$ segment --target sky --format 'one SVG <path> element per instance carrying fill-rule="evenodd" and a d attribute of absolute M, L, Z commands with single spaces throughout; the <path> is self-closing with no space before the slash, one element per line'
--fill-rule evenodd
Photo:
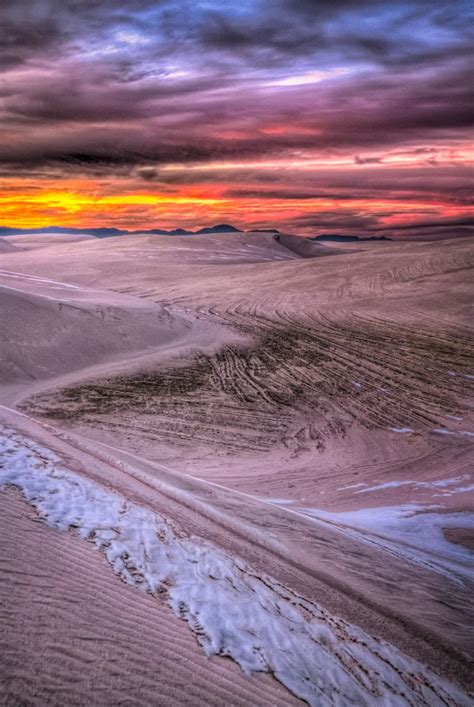
<path fill-rule="evenodd" d="M 0 0 L 0 225 L 16 227 L 70 226 L 86 228 L 106 226 L 135 230 L 157 228 L 198 228 L 224 222 L 244 229 L 271 228 L 306 235 L 333 233 L 408 237 L 464 234 L 473 221 L 472 198 L 472 18 L 471 2 L 344 0 Z"/>

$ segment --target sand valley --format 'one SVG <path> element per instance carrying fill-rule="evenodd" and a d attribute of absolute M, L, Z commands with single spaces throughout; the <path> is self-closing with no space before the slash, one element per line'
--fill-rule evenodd
<path fill-rule="evenodd" d="M 25 235 L 0 238 L 0 382 L 2 546 L 2 611 L 11 629 L 0 638 L 8 687 L 2 704 L 30 703 L 39 694 L 45 704 L 86 704 L 91 684 L 104 691 L 101 704 L 192 704 L 437 705 L 472 705 L 474 538 L 474 450 L 472 292 L 474 253 L 471 238 L 426 242 L 321 243 L 282 234 L 241 232 L 184 236 L 135 235 L 100 238 L 60 235 Z M 54 692 L 41 675 L 58 653 Z M 16 577 L 28 577 L 28 590 L 14 591 Z M 91 673 L 89 688 L 79 676 L 89 665 Z M 31 642 L 39 630 L 44 640 L 36 649 Z M 25 549 L 11 560 L 15 542 Z M 154 692 L 158 673 L 162 698 Z"/>

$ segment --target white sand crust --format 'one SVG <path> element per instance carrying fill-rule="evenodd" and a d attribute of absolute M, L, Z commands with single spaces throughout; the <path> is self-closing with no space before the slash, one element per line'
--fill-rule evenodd
<path fill-rule="evenodd" d="M 443 574 L 451 580 L 462 585 L 474 581 L 474 566 L 470 550 L 447 540 L 444 533 L 444 529 L 457 529 L 474 530 L 474 512 L 456 512 L 444 513 L 442 505 L 425 506 L 414 503 L 391 507 L 389 506 L 366 508 L 345 512 L 330 512 L 319 509 L 308 508 L 302 511 L 313 518 L 330 523 L 340 531 L 354 536 L 363 541 L 379 546 L 389 553 L 404 557 L 411 562 L 422 565 L 431 570 Z M 472 490 L 472 485 L 456 489 L 460 492 Z M 369 491 L 374 489 L 363 489 Z"/>
<path fill-rule="evenodd" d="M 467 474 L 449 479 L 443 479 L 436 481 L 420 481 L 416 480 L 392 481 L 355 491 L 355 493 L 362 493 L 371 492 L 384 489 L 393 488 L 397 488 L 401 486 L 413 486 L 417 489 L 428 488 L 443 488 L 453 486 L 459 487 L 456 489 L 461 491 L 464 487 L 459 488 L 461 483 L 471 478 L 471 476 Z"/>
<path fill-rule="evenodd" d="M 185 622 L 178 620 L 166 603 L 117 579 L 103 553 L 97 552 L 93 543 L 85 542 L 74 532 L 60 532 L 43 521 L 17 488 L 12 486 L 0 492 L 0 543 L 2 559 L 0 566 L 0 706 L 7 707 L 23 705 L 57 707 L 114 707 L 121 705 L 176 707 L 193 705 L 245 707 L 289 707 L 301 702 L 267 672 L 247 676 L 233 660 L 206 656 Z"/>
<path fill-rule="evenodd" d="M 128 584 L 164 597 L 177 615 L 187 621 L 207 655 L 228 655 L 247 672 L 260 671 L 271 673 L 292 692 L 312 705 L 469 705 L 471 699 L 456 686 L 444 680 L 385 641 L 376 640 L 356 627 L 332 615 L 313 602 L 307 601 L 269 576 L 259 575 L 246 563 L 198 537 L 185 535 L 162 516 L 67 469 L 54 453 L 10 428 L 1 426 L 0 435 L 1 468 L 0 484 L 17 486 L 47 524 L 61 530 L 72 530 L 102 551 L 116 574 Z"/>
<path fill-rule="evenodd" d="M 59 456 L 56 472 L 68 470 L 118 493 L 126 511 L 118 519 L 78 510 L 80 524 L 93 521 L 90 532 L 119 533 L 100 540 L 101 552 L 74 532 L 60 533 L 43 522 L 31 522 L 35 512 L 14 487 L 0 496 L 1 506 L 23 521 L 23 541 L 3 522 L 0 597 L 8 641 L 3 673 L 17 702 L 41 693 L 44 704 L 72 704 L 76 695 L 104 695 L 111 672 L 91 675 L 90 691 L 77 692 L 78 660 L 67 665 L 60 682 L 45 683 L 58 664 L 47 648 L 55 641 L 53 631 L 41 637 L 43 572 L 32 560 L 47 542 L 54 546 L 48 570 L 58 587 L 44 602 L 64 609 L 50 617 L 67 655 L 72 634 L 86 664 L 104 653 L 99 625 L 127 617 L 139 635 L 152 623 L 165 633 L 160 615 L 168 614 L 167 664 L 156 642 L 122 653 L 119 686 L 134 684 L 147 698 L 134 703 L 156 704 L 155 683 L 171 689 L 163 704 L 202 704 L 209 684 L 209 704 L 276 704 L 298 700 L 266 672 L 250 678 L 233 661 L 206 657 L 185 623 L 151 593 L 136 591 L 162 581 L 162 598 L 178 598 L 192 536 L 201 538 L 194 568 L 204 567 L 197 599 L 195 579 L 185 598 L 197 602 L 221 586 L 205 574 L 212 556 L 240 588 L 229 607 L 238 615 L 250 592 L 247 568 L 240 574 L 233 558 L 242 558 L 257 578 L 250 599 L 265 603 L 260 581 L 275 595 L 318 624 L 324 606 L 332 642 L 321 654 L 302 621 L 289 641 L 279 623 L 271 643 L 263 625 L 237 624 L 223 598 L 212 620 L 222 622 L 224 652 L 235 624 L 243 633 L 237 648 L 251 651 L 240 658 L 277 670 L 276 643 L 313 662 L 313 648 L 326 684 L 334 686 L 342 660 L 344 700 L 356 693 L 350 677 L 376 666 L 375 682 L 392 673 L 363 648 L 357 663 L 354 644 L 347 639 L 350 624 L 379 639 L 468 692 L 472 690 L 472 573 L 474 488 L 472 478 L 474 446 L 472 299 L 473 241 L 468 238 L 435 242 L 379 242 L 326 247 L 300 238 L 268 233 L 234 233 L 181 236 L 132 235 L 101 239 L 63 234 L 13 236 L 0 243 L 0 420 Z M 154 544 L 154 535 L 143 530 L 145 508 L 157 527 L 168 526 L 169 565 L 141 566 L 145 537 Z M 77 612 L 85 575 L 98 621 L 87 645 L 81 641 L 82 623 L 71 634 L 69 616 Z M 196 664 L 192 699 L 175 683 L 182 678 L 174 666 L 192 653 Z M 375 699 L 367 687 L 360 688 L 359 703 L 413 699 L 413 682 L 402 699 L 383 684 Z M 50 501 L 65 504 L 57 520 L 70 528 L 63 481 Z M 118 581 L 105 556 L 114 551 L 131 585 Z M 200 639 L 211 650 L 220 643 L 206 624 Z M 157 605 L 148 623 L 136 623 L 136 613 Z M 138 555 L 132 562 L 117 550 L 119 541 Z M 132 517 L 132 502 L 140 536 L 122 524 Z M 254 656 L 247 631 L 259 630 Z M 108 705 L 122 702 L 118 683 Z M 86 560 L 72 573 L 75 552 Z M 96 605 L 94 591 L 112 608 Z M 163 668 L 155 682 L 153 660 Z M 258 607 L 251 612 L 252 621 L 264 615 Z M 134 644 L 126 630 L 120 643 Z M 168 517 L 188 536 L 171 529 Z M 215 545 L 204 554 L 204 540 Z M 116 645 L 117 628 L 107 645 Z"/>

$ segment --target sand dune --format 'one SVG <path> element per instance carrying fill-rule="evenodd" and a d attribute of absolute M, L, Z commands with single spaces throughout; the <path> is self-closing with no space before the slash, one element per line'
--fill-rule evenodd
<path fill-rule="evenodd" d="M 104 553 L 114 572 L 127 584 L 164 598 L 177 616 L 188 623 L 207 655 L 228 655 L 247 672 L 270 672 L 293 693 L 313 705 L 330 705 L 336 702 L 362 704 L 371 699 L 406 700 L 417 704 L 468 703 L 463 692 L 386 643 L 372 638 L 355 627 L 331 615 L 320 606 L 303 599 L 270 576 L 262 575 L 239 558 L 226 553 L 199 537 L 189 537 L 165 518 L 63 468 L 60 458 L 4 426 L 1 445 L 5 460 L 3 483 L 17 486 L 46 522 L 60 530 L 73 529 L 84 539 L 88 539 Z M 373 665 L 372 674 L 367 674 L 367 665 Z"/>
<path fill-rule="evenodd" d="M 299 255 L 304 258 L 309 258 L 340 254 L 346 251 L 340 248 L 334 248 L 329 245 L 323 243 L 319 243 L 306 238 L 302 238 L 297 236 L 285 234 L 277 234 L 274 237 L 277 242 L 289 250 Z"/>
<path fill-rule="evenodd" d="M 234 483 L 238 488 L 296 500 L 323 501 L 328 508 L 360 502 L 360 495 L 340 493 L 339 489 L 361 480 L 370 485 L 384 482 L 385 472 L 406 481 L 416 464 L 417 473 L 440 479 L 446 470 L 455 474 L 466 473 L 471 445 L 469 438 L 445 439 L 433 432 L 442 427 L 456 434 L 471 425 L 469 397 L 472 351 L 468 321 L 470 300 L 469 281 L 472 250 L 470 242 L 443 244 L 376 244 L 378 248 L 320 259 L 282 261 L 272 236 L 239 234 L 232 244 L 227 236 L 133 240 L 134 237 L 74 245 L 70 249 L 83 248 L 81 260 L 88 273 L 70 273 L 71 253 L 59 252 L 46 262 L 53 272 L 66 271 L 76 281 L 103 282 L 122 293 L 164 305 L 173 316 L 199 311 L 198 329 L 206 321 L 217 321 L 239 329 L 251 342 L 245 347 L 225 347 L 212 357 L 195 358 L 177 368 L 121 377 L 119 387 L 112 379 L 75 389 L 73 396 L 82 400 L 79 410 L 70 403 L 68 390 L 55 399 L 36 399 L 37 409 L 74 421 L 98 415 L 114 439 L 133 423 L 136 449 L 145 447 L 158 459 L 175 459 L 221 483 Z M 215 264 L 219 248 L 232 258 L 239 249 L 248 263 Z M 332 482 L 321 500 L 315 463 Z M 216 454 L 226 454 L 226 474 L 214 471 Z M 411 498 L 413 491 L 402 485 L 395 494 L 399 500 Z M 274 261 L 254 262 L 256 248 Z M 130 397 L 136 402 L 132 414 L 125 413 Z M 38 258 L 30 263 L 40 270 L 44 263 Z M 384 491 L 383 495 L 391 504 L 394 492 Z M 159 430 L 159 443 L 153 429 Z"/>
<path fill-rule="evenodd" d="M 40 249 L 52 246 L 65 245 L 72 243 L 80 242 L 87 240 L 96 239 L 91 235 L 68 234 L 67 232 L 63 234 L 57 233 L 47 233 L 41 234 L 31 233 L 27 233 L 10 236 L 2 240 L 7 240 L 10 244 L 23 250 L 33 250 Z"/>
<path fill-rule="evenodd" d="M 77 296 L 77 291 L 54 285 L 46 289 L 43 285 L 40 292 L 34 292 L 18 287 L 18 278 L 8 278 L 0 276 L 1 308 L 0 335 L 2 342 L 0 377 L 4 383 L 45 378 L 89 366 L 118 354 L 124 354 L 153 346 L 164 346 L 183 341 L 190 328 L 189 322 L 177 316 L 171 321 L 165 313 L 153 308 L 127 301 L 125 305 L 118 300 L 114 302 L 97 294 L 95 301 Z"/>
<path fill-rule="evenodd" d="M 114 357 L 152 354 L 159 358 L 171 348 L 176 356 L 179 349 L 213 348 L 225 337 L 222 328 L 209 323 L 198 323 L 183 311 L 171 314 L 164 308 L 141 299 L 40 276 L 0 268 L 0 287 L 1 299 L 0 336 L 2 340 L 0 380 L 5 383 L 49 379 L 62 373 L 86 368 L 101 362 L 110 362 Z"/>
<path fill-rule="evenodd" d="M 11 253 L 21 249 L 17 247 L 8 240 L 4 238 L 0 238 L 0 253 Z"/>
<path fill-rule="evenodd" d="M 125 703 L 146 705 L 185 704 L 286 705 L 299 703 L 285 689 L 267 675 L 256 675 L 249 679 L 231 660 L 207 659 L 183 621 L 179 621 L 165 604 L 116 580 L 103 557 L 85 542 L 70 534 L 61 534 L 42 523 L 17 492 L 0 492 L 0 515 L 2 559 L 0 588 L 2 629 L 0 643 L 2 655 L 0 704 L 109 705 Z"/>
<path fill-rule="evenodd" d="M 125 255 L 138 277 L 142 268 L 145 273 L 164 263 L 171 263 L 175 266 L 186 265 L 216 265 L 220 266 L 285 261 L 341 253 L 337 249 L 293 236 L 281 234 L 253 233 L 240 232 L 190 236 L 123 235 L 101 239 L 86 236 L 26 235 L 9 237 L 8 241 L 31 250 L 42 250 L 32 254 L 32 260 L 26 257 L 21 260 L 26 268 L 31 261 L 32 268 L 37 271 L 50 260 L 53 268 L 56 260 L 64 260 L 76 253 L 80 255 L 80 263 L 86 266 L 92 265 L 92 272 L 96 269 L 97 254 L 114 263 L 113 276 L 120 277 Z M 91 270 L 87 267 L 84 276 Z M 54 251 L 49 247 L 54 245 Z"/>
<path fill-rule="evenodd" d="M 32 249 L 0 256 L 3 341 L 0 396 L 1 416 L 49 445 L 68 440 L 67 458 L 89 457 L 81 472 L 89 475 L 97 462 L 102 481 L 116 479 L 124 493 L 151 501 L 154 490 L 167 488 L 164 500 L 155 499 L 160 513 L 177 518 L 184 529 L 210 539 L 304 596 L 377 637 L 382 637 L 442 675 L 468 688 L 472 598 L 473 477 L 474 415 L 471 402 L 474 371 L 471 321 L 473 248 L 470 239 L 431 243 L 366 242 L 345 250 L 282 235 L 238 233 L 187 237 L 137 236 L 57 242 Z M 7 411 L 15 407 L 43 422 L 41 426 Z"/>

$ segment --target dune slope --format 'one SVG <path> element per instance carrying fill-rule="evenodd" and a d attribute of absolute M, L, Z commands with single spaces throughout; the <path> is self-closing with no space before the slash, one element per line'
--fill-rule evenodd
<path fill-rule="evenodd" d="M 472 556 L 474 485 L 472 474 L 474 435 L 471 288 L 474 253 L 470 238 L 431 243 L 368 243 L 348 249 L 329 248 L 283 235 L 238 233 L 187 237 L 127 236 L 66 242 L 0 256 L 4 337 L 0 416 L 57 449 L 58 440 L 67 441 L 67 458 L 88 456 L 81 473 L 89 474 L 97 462 L 104 479 L 115 480 L 132 498 L 166 492 L 155 508 L 179 520 L 184 530 L 212 540 L 305 597 L 378 637 L 383 637 L 436 672 L 470 689 L 469 662 L 472 658 L 468 626 L 472 621 Z"/>

